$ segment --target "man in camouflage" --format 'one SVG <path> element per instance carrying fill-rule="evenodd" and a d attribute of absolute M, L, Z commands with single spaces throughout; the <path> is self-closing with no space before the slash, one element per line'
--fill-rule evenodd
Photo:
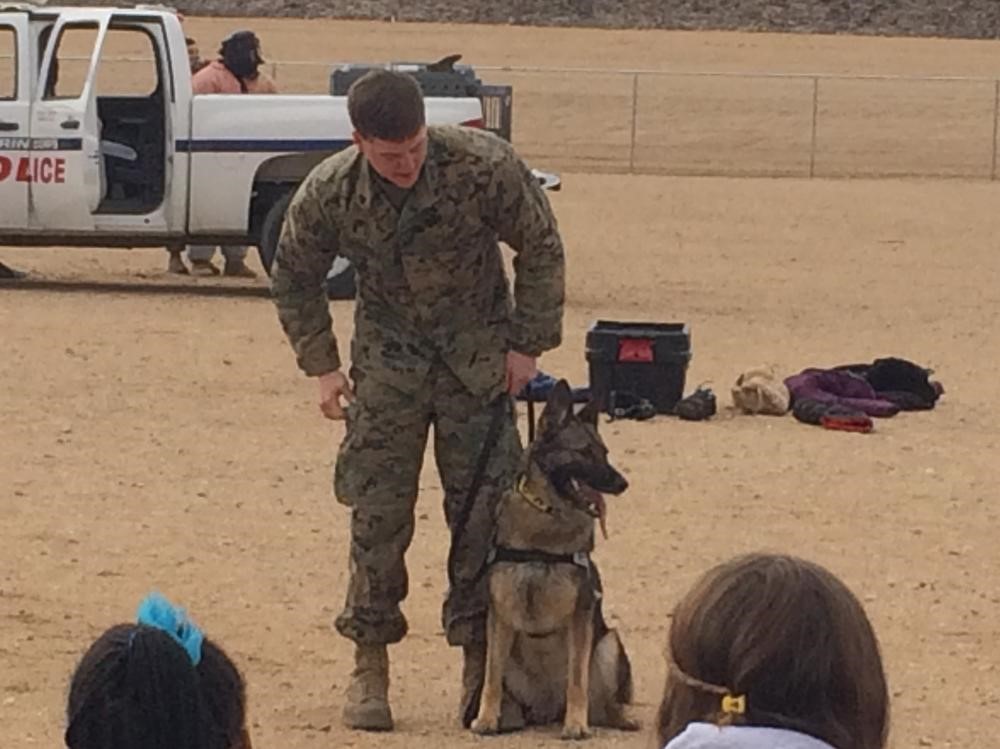
<path fill-rule="evenodd" d="M 351 508 L 350 579 L 344 609 L 335 622 L 336 630 L 356 643 L 355 664 L 344 710 L 344 722 L 354 729 L 391 730 L 387 645 L 402 640 L 408 624 L 399 607 L 409 591 L 404 556 L 412 538 L 419 477 L 430 424 L 434 427 L 434 454 L 445 495 L 445 518 L 454 533 L 497 407 L 502 409 L 482 483 L 454 554 L 456 574 L 471 585 L 450 585 L 441 618 L 449 644 L 464 647 L 462 713 L 482 678 L 485 659 L 486 588 L 476 577 L 489 551 L 496 498 L 514 480 L 522 450 L 511 398 L 536 374 L 536 357 L 560 343 L 564 297 L 564 259 L 561 239 L 548 200 L 533 175 L 504 140 L 472 128 L 425 126 L 423 101 L 416 80 L 405 74 L 378 69 L 356 82 L 347 95 L 355 145 L 322 162 L 299 188 L 287 212 L 272 273 L 272 289 L 281 322 L 305 374 L 318 378 L 321 411 L 330 419 L 346 418 L 346 433 L 337 457 L 333 487 L 338 500 Z M 349 379 L 343 374 L 323 282 L 336 254 L 355 265 L 358 285 Z M 497 242 L 502 241 L 515 251 L 513 300 Z"/>

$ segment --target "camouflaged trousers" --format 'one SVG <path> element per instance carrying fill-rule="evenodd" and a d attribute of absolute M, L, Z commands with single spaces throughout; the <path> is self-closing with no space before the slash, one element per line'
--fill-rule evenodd
<path fill-rule="evenodd" d="M 408 576 L 404 557 L 413 536 L 418 483 L 430 426 L 434 428 L 433 452 L 444 491 L 444 515 L 450 531 L 465 501 L 496 407 L 470 393 L 443 363 L 432 367 L 423 388 L 412 394 L 363 378 L 355 378 L 356 399 L 348 409 L 346 434 L 337 456 L 333 486 L 338 500 L 351 508 L 350 578 L 344 609 L 334 622 L 338 633 L 361 644 L 395 643 L 403 638 L 409 626 L 399 606 L 408 594 Z M 495 505 L 502 490 L 512 485 L 522 451 L 512 400 L 503 402 L 504 411 L 481 485 L 475 498 L 455 558 L 456 571 L 462 579 L 472 579 L 485 562 L 493 534 Z M 474 586 L 448 590 L 443 604 L 442 623 L 449 645 L 464 645 L 484 641 L 487 598 L 485 579 L 481 577 Z"/>

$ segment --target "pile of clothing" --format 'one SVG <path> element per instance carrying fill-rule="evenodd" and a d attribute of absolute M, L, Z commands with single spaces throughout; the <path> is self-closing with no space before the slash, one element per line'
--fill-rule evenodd
<path fill-rule="evenodd" d="M 733 389 L 733 401 L 737 408 L 747 413 L 766 413 L 780 415 L 791 409 L 795 418 L 802 422 L 830 429 L 867 433 L 873 430 L 873 418 L 887 418 L 904 411 L 933 409 L 944 390 L 941 384 L 929 378 L 933 371 L 911 361 L 896 357 L 885 357 L 868 364 L 841 365 L 828 369 L 808 368 L 779 382 L 771 370 L 759 369 L 741 375 Z"/>
<path fill-rule="evenodd" d="M 782 380 L 771 367 L 759 367 L 741 373 L 731 390 L 734 407 L 743 413 L 782 416 L 790 411 L 801 422 L 830 429 L 866 433 L 874 429 L 873 418 L 888 418 L 901 411 L 932 410 L 945 391 L 941 383 L 931 379 L 932 370 L 900 357 L 885 357 L 866 364 L 846 364 L 827 369 L 811 367 Z M 615 391 L 609 394 L 608 413 L 612 419 L 647 420 L 657 413 L 649 401 L 630 392 Z M 700 385 L 695 391 L 678 402 L 673 413 L 684 420 L 705 420 L 716 414 L 716 399 L 710 388 Z M 518 396 L 519 400 L 534 402 L 544 401 L 557 379 L 540 371 Z M 573 389 L 574 402 L 581 403 L 590 399 L 590 388 L 580 387 Z"/>

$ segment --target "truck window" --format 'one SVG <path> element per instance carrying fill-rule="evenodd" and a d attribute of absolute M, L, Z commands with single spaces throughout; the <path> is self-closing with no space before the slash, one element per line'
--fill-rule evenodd
<path fill-rule="evenodd" d="M 0 26 L 0 100 L 14 100 L 17 96 L 17 47 L 14 29 L 10 27 Z"/>
<path fill-rule="evenodd" d="M 87 79 L 91 58 L 99 32 L 97 24 L 68 25 L 64 27 L 56 43 L 55 58 L 50 70 L 45 90 L 45 99 L 76 99 L 82 95 Z"/>
<path fill-rule="evenodd" d="M 159 84 L 159 70 L 154 40 L 148 32 L 140 28 L 110 27 L 107 33 L 98 64 L 96 79 L 96 92 L 98 97 L 148 97 L 155 93 Z"/>

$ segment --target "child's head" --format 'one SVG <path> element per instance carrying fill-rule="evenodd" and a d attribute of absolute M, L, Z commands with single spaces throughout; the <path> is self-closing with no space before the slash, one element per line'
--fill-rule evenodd
<path fill-rule="evenodd" d="M 245 694 L 243 680 L 231 659 L 186 619 L 184 613 L 159 596 L 152 595 L 139 608 L 139 623 L 112 626 L 92 644 L 78 665 L 71 680 L 67 710 L 66 746 L 72 749 L 250 749 L 245 732 Z"/>
<path fill-rule="evenodd" d="M 692 722 L 775 727 L 807 733 L 840 749 L 883 749 L 888 728 L 888 695 L 877 639 L 860 603 L 842 582 L 819 565 L 789 556 L 753 554 L 733 559 L 708 571 L 675 608 L 668 643 L 668 676 L 658 718 L 659 744 L 663 746 Z"/>
<path fill-rule="evenodd" d="M 246 710 L 245 683 L 241 674 L 227 654 L 210 639 L 205 639 L 202 648 L 201 660 L 197 668 L 209 721 L 209 746 L 230 749 L 251 749 L 251 743 L 246 727 Z"/>

